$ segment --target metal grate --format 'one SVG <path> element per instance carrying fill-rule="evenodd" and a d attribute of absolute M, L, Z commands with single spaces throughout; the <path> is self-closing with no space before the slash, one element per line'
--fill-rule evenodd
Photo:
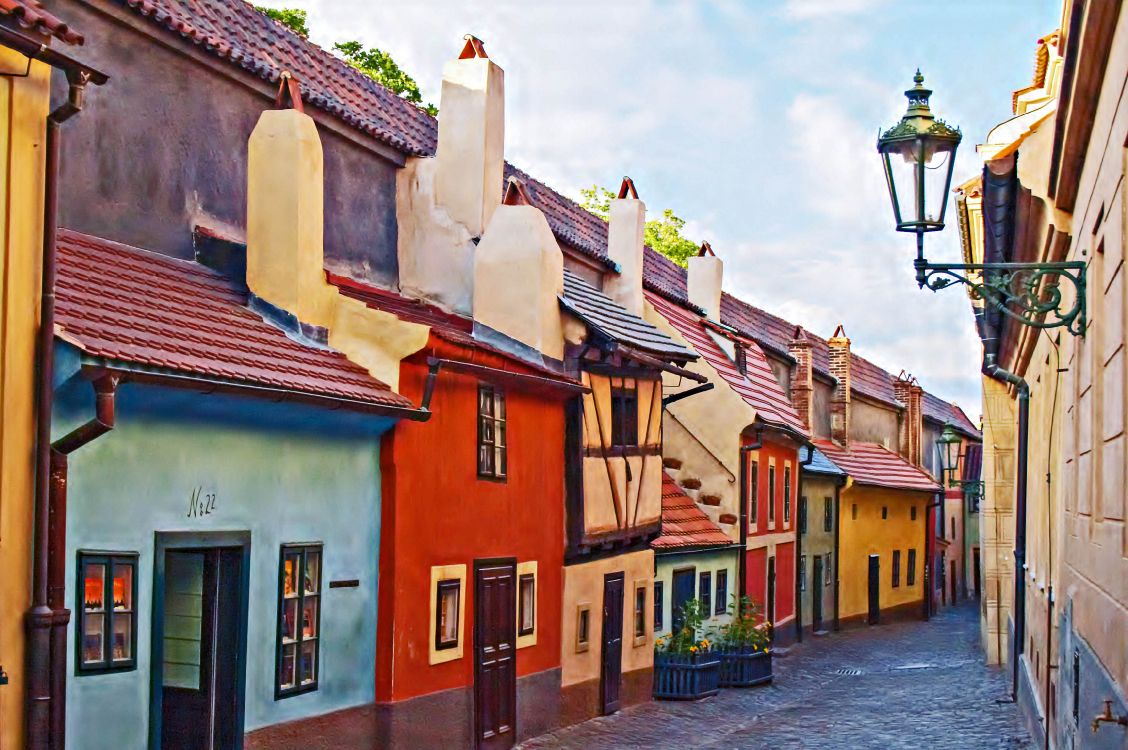
<path fill-rule="evenodd" d="M 836 670 L 835 669 L 834 674 L 844 676 L 859 676 L 863 673 L 861 669 L 855 668 L 840 668 Z"/>

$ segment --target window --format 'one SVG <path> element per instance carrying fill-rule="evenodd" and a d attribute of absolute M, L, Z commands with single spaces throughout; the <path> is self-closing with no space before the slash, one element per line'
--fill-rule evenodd
<path fill-rule="evenodd" d="M 739 343 L 735 343 L 735 363 L 738 370 L 741 374 L 747 374 L 747 353 L 745 347 Z"/>
<path fill-rule="evenodd" d="M 461 592 L 461 581 L 457 579 L 445 579 L 438 582 L 436 598 L 435 650 L 444 650 L 457 648 L 459 639 L 458 620 L 459 616 Z"/>
<path fill-rule="evenodd" d="M 858 507 L 856 503 L 853 503 L 851 509 L 851 514 L 852 520 L 857 520 L 858 514 Z"/>
<path fill-rule="evenodd" d="M 909 587 L 915 585 L 916 552 L 915 548 L 908 550 L 907 562 L 906 583 Z"/>
<path fill-rule="evenodd" d="M 586 652 L 589 647 L 590 625 L 590 605 L 584 604 L 578 606 L 577 610 L 576 631 L 576 652 Z"/>
<path fill-rule="evenodd" d="M 654 628 L 656 632 L 661 632 L 663 628 L 664 588 L 664 583 L 661 581 L 655 581 L 654 586 Z"/>
<path fill-rule="evenodd" d="M 824 580 L 824 587 L 830 586 L 833 578 L 831 563 L 832 558 L 829 553 L 825 555 L 825 562 L 824 567 L 825 571 Z"/>
<path fill-rule="evenodd" d="M 786 466 L 784 470 L 784 489 L 783 508 L 784 524 L 790 523 L 791 517 L 791 466 Z"/>
<path fill-rule="evenodd" d="M 518 636 L 531 635 L 535 631 L 536 588 L 535 575 L 531 573 L 519 575 L 519 599 L 518 622 Z"/>
<path fill-rule="evenodd" d="M 776 490 L 775 469 L 774 464 L 769 466 L 768 501 L 768 520 L 769 524 L 774 524 L 775 520 Z"/>
<path fill-rule="evenodd" d="M 882 515 L 882 520 L 887 520 L 888 514 L 888 510 L 887 506 L 882 506 L 881 517 Z"/>
<path fill-rule="evenodd" d="M 479 386 L 478 411 L 478 477 L 494 479 L 504 479 L 507 474 L 506 402 L 504 394 L 491 386 L 483 384 Z"/>
<path fill-rule="evenodd" d="M 640 583 L 635 585 L 634 600 L 634 613 L 633 628 L 635 641 L 634 646 L 642 645 L 646 639 L 646 613 L 647 587 L 645 583 Z"/>
<path fill-rule="evenodd" d="M 1072 713 L 1074 722 L 1077 723 L 1079 716 L 1079 708 L 1080 702 L 1079 698 L 1080 686 L 1080 665 L 1079 650 L 1074 648 L 1073 659 L 1072 665 L 1073 669 L 1073 680 Z"/>
<path fill-rule="evenodd" d="M 956 521 L 954 517 L 952 517 L 950 522 L 951 534 L 950 539 L 955 540 L 956 538 Z"/>
<path fill-rule="evenodd" d="M 748 492 L 749 502 L 749 524 L 757 524 L 759 500 L 758 495 L 758 462 L 754 460 L 749 460 L 749 488 Z"/>
<path fill-rule="evenodd" d="M 619 448 L 628 447 L 636 447 L 638 443 L 638 398 L 637 389 L 633 387 L 616 387 L 611 390 L 612 445 Z"/>
<path fill-rule="evenodd" d="M 716 589 L 714 609 L 714 613 L 717 615 L 725 614 L 727 610 L 728 592 L 727 581 L 727 570 L 718 570 L 716 574 Z"/>
<path fill-rule="evenodd" d="M 824 497 L 824 515 L 823 524 L 824 532 L 830 532 L 833 528 L 833 502 L 831 497 Z"/>
<path fill-rule="evenodd" d="M 82 673 L 93 673 L 132 669 L 136 666 L 136 579 L 137 553 L 114 553 L 78 552 L 79 586 L 75 601 L 81 601 L 75 631 L 78 642 L 76 648 L 77 672 Z"/>
<path fill-rule="evenodd" d="M 282 545 L 281 551 L 279 594 L 279 617 L 276 662 L 275 695 L 276 699 L 317 689 L 320 623 L 320 606 L 322 545 Z"/>
<path fill-rule="evenodd" d="M 710 616 L 712 609 L 712 581 L 710 572 L 703 572 L 699 574 L 699 581 L 698 596 L 701 606 L 701 612 L 704 617 Z"/>
<path fill-rule="evenodd" d="M 914 522 L 917 518 L 917 507 L 914 505 L 910 507 L 910 520 Z"/>
<path fill-rule="evenodd" d="M 807 497 L 799 497 L 798 519 L 799 533 L 803 534 L 807 533 Z"/>
<path fill-rule="evenodd" d="M 799 570 L 798 574 L 799 578 L 798 582 L 800 591 L 806 591 L 807 587 L 806 564 L 806 556 L 802 554 L 799 558 Z"/>
<path fill-rule="evenodd" d="M 901 560 L 901 552 L 898 550 L 894 550 L 892 558 L 892 587 L 896 588 L 900 586 Z"/>

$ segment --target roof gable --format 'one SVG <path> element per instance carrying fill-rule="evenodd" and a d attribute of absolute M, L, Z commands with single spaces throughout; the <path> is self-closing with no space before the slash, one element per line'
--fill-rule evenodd
<path fill-rule="evenodd" d="M 877 444 L 858 442 L 852 442 L 844 447 L 825 440 L 816 440 L 815 445 L 836 465 L 847 473 L 855 484 L 921 492 L 937 492 L 942 489 L 931 476 L 899 455 Z"/>

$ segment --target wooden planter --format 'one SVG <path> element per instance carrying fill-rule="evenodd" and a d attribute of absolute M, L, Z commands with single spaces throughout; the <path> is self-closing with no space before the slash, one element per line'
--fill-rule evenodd
<path fill-rule="evenodd" d="M 719 683 L 721 687 L 750 687 L 770 683 L 772 679 L 772 661 L 770 652 L 760 651 L 736 647 L 738 648 L 722 648 L 716 652 L 720 656 Z"/>
<path fill-rule="evenodd" d="M 654 659 L 653 697 L 657 699 L 670 700 L 695 700 L 714 695 L 718 692 L 721 658 L 717 653 L 711 652 L 684 655 L 680 654 L 656 653 Z"/>

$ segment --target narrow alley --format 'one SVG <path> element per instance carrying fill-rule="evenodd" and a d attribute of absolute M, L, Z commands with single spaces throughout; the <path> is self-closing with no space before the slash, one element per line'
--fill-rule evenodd
<path fill-rule="evenodd" d="M 929 622 L 902 622 L 810 639 L 775 661 L 775 681 L 769 687 L 721 691 L 720 695 L 697 702 L 651 702 L 528 741 L 520 748 L 598 748 L 608 750 L 619 748 L 774 748 L 844 749 L 1021 750 L 1034 747 L 1021 725 L 1015 705 L 1009 701 L 1008 672 L 984 665 L 978 643 L 978 606 L 973 602 L 941 611 Z"/>

